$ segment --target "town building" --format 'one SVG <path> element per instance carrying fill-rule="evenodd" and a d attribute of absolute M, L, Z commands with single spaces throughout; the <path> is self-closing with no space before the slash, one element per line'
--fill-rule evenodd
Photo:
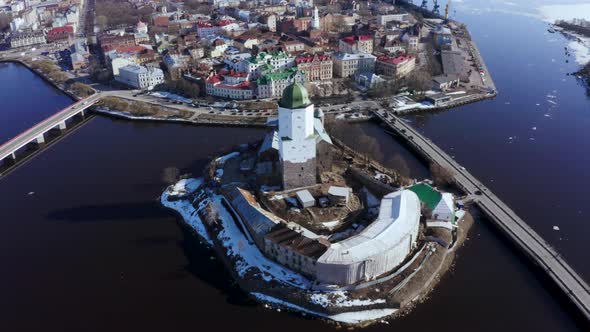
<path fill-rule="evenodd" d="M 207 52 L 208 56 L 214 58 L 223 56 L 225 51 L 227 50 L 230 45 L 226 41 L 225 39 L 219 38 L 215 40 L 214 40 L 210 46 L 207 50 Z"/>
<path fill-rule="evenodd" d="M 141 21 L 138 21 L 134 29 L 135 33 L 142 34 L 148 34 L 148 25 L 140 20 Z"/>
<path fill-rule="evenodd" d="M 452 34 L 451 30 L 447 27 L 440 25 L 439 24 L 432 32 L 433 38 L 436 48 L 440 50 L 441 49 L 447 48 L 452 46 Z"/>
<path fill-rule="evenodd" d="M 305 49 L 305 45 L 302 41 L 295 37 L 287 35 L 283 35 L 279 40 L 279 44 L 282 45 L 284 51 L 288 53 L 296 53 L 303 52 Z"/>
<path fill-rule="evenodd" d="M 312 19 L 311 28 L 314 29 L 318 30 L 321 29 L 321 24 L 319 15 L 319 11 L 317 7 L 318 6 L 314 6 L 313 15 Z"/>
<path fill-rule="evenodd" d="M 129 65 L 119 68 L 119 75 L 115 76 L 115 80 L 135 88 L 138 89 L 144 89 L 151 88 L 155 86 L 164 82 L 164 74 L 162 70 L 158 68 L 148 67 L 136 65 Z"/>
<path fill-rule="evenodd" d="M 402 36 L 401 40 L 406 43 L 407 47 L 407 49 L 411 51 L 415 51 L 419 49 L 420 37 L 415 35 L 411 35 L 407 33 Z"/>
<path fill-rule="evenodd" d="M 363 35 L 359 35 L 357 36 L 350 36 L 340 39 L 339 44 L 339 51 L 343 53 L 351 53 L 362 52 L 371 54 L 373 51 L 373 39 L 371 36 Z"/>
<path fill-rule="evenodd" d="M 453 194 L 446 192 L 440 192 L 428 184 L 426 183 L 420 183 L 407 188 L 415 193 L 423 204 L 432 212 L 427 221 L 451 222 L 455 222 L 455 204 Z"/>
<path fill-rule="evenodd" d="M 345 53 L 338 53 L 333 56 L 334 70 L 334 75 L 341 78 L 354 76 L 359 73 L 367 72 L 374 73 L 376 57 L 370 54 L 364 53 L 357 53 L 353 54 Z"/>
<path fill-rule="evenodd" d="M 10 41 L 11 48 L 25 47 L 30 46 L 41 44 L 46 44 L 46 34 L 42 31 L 37 31 L 35 32 L 21 32 L 12 34 Z"/>
<path fill-rule="evenodd" d="M 259 22 L 266 25 L 269 31 L 274 32 L 278 31 L 277 30 L 277 15 L 271 13 L 267 13 L 265 14 L 260 16 L 259 18 Z"/>
<path fill-rule="evenodd" d="M 237 100 L 252 99 L 254 96 L 254 90 L 252 82 L 249 81 L 247 73 L 236 72 L 235 70 L 222 70 L 211 75 L 205 80 L 206 93 L 207 95 Z"/>
<path fill-rule="evenodd" d="M 66 42 L 71 38 L 74 36 L 74 30 L 72 26 L 68 25 L 65 26 L 52 28 L 47 31 L 47 37 L 46 35 L 47 43 L 63 42 Z"/>
<path fill-rule="evenodd" d="M 297 68 L 305 74 L 306 81 L 318 81 L 329 80 L 333 78 L 333 62 L 330 56 L 317 54 L 312 55 L 301 55 L 296 58 L 295 61 L 297 65 Z"/>
<path fill-rule="evenodd" d="M 465 59 L 460 51 L 441 50 L 441 58 L 443 74 L 450 75 L 457 75 L 466 79 L 468 79 L 467 70 L 465 64 Z"/>
<path fill-rule="evenodd" d="M 131 47 L 136 45 L 134 35 L 126 34 L 121 35 L 117 34 L 103 34 L 98 37 L 98 43 L 103 53 L 106 53 L 115 49 L 120 48 L 127 47 Z"/>
<path fill-rule="evenodd" d="M 414 56 L 410 55 L 402 55 L 391 57 L 393 56 L 384 55 L 377 57 L 376 66 L 376 73 L 391 77 L 399 78 L 403 78 L 409 74 L 415 69 L 416 65 L 416 60 Z"/>
<path fill-rule="evenodd" d="M 444 74 L 437 76 L 433 77 L 433 89 L 444 91 L 445 91 L 452 88 L 458 87 L 460 83 L 460 79 L 458 75 L 454 74 L 450 74 L 446 75 Z"/>
<path fill-rule="evenodd" d="M 406 22 L 409 18 L 410 15 L 407 13 L 401 13 L 397 14 L 386 14 L 378 15 L 377 18 L 377 24 L 378 24 L 382 26 L 388 25 L 386 24 L 393 21 L 400 22 Z"/>
<path fill-rule="evenodd" d="M 285 52 L 278 52 L 268 53 L 264 52 L 260 52 L 255 56 L 241 62 L 241 70 L 248 73 L 254 80 L 265 72 L 270 71 L 280 71 L 291 68 L 295 66 L 295 57 Z"/>
<path fill-rule="evenodd" d="M 294 83 L 305 83 L 305 75 L 296 68 L 291 68 L 276 72 L 272 71 L 262 75 L 257 80 L 257 95 L 259 99 L 270 98 L 277 98 L 282 96 L 285 89 Z"/>
<path fill-rule="evenodd" d="M 375 87 L 386 82 L 387 81 L 380 76 L 374 73 L 368 72 L 363 72 L 356 74 L 354 77 L 356 83 L 359 88 L 363 90 L 367 90 Z"/>
<path fill-rule="evenodd" d="M 222 20 L 213 23 L 209 22 L 200 22 L 196 24 L 197 29 L 197 33 L 200 38 L 203 38 L 211 36 L 219 36 L 222 31 L 230 30 L 239 28 L 239 25 L 235 23 L 230 20 Z"/>

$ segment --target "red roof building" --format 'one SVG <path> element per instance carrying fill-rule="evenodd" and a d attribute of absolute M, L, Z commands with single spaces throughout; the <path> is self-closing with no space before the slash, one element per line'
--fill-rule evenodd
<path fill-rule="evenodd" d="M 155 18 L 154 16 L 153 22 L 154 26 L 161 27 L 168 27 L 170 22 L 168 16 L 156 16 Z"/>
<path fill-rule="evenodd" d="M 66 25 L 66 26 L 51 28 L 47 33 L 47 42 L 49 43 L 66 40 L 74 34 L 74 31 L 72 26 Z"/>
<path fill-rule="evenodd" d="M 309 55 L 311 54 L 299 55 L 301 56 L 296 57 L 295 61 L 298 69 L 305 74 L 306 81 L 316 81 L 329 80 L 333 78 L 333 62 L 331 57 L 326 55 L 319 54 Z"/>
<path fill-rule="evenodd" d="M 373 39 L 371 36 L 363 35 L 356 36 L 350 36 L 340 39 L 339 44 L 339 51 L 345 53 L 354 53 L 359 52 L 369 53 L 369 54 L 373 52 Z"/>
<path fill-rule="evenodd" d="M 416 62 L 414 56 L 410 55 L 401 55 L 393 57 L 386 55 L 382 55 L 377 58 L 376 65 L 376 69 L 377 73 L 387 76 L 393 77 L 400 78 L 404 77 L 414 70 Z"/>
<path fill-rule="evenodd" d="M 244 73 L 240 73 L 233 71 L 222 70 L 217 74 L 213 74 L 207 78 L 205 82 L 207 95 L 215 96 L 224 98 L 235 99 L 253 99 L 255 88 L 255 83 L 247 80 L 248 75 Z"/>

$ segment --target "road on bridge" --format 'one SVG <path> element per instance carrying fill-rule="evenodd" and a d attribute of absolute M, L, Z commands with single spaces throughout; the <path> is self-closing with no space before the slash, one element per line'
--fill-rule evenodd
<path fill-rule="evenodd" d="M 574 304 L 578 307 L 585 317 L 590 321 L 590 289 L 588 285 L 565 261 L 557 252 L 519 217 L 501 200 L 451 157 L 428 139 L 400 119 L 384 110 L 373 112 L 419 152 L 430 161 L 454 172 L 454 178 L 457 184 L 469 195 L 475 198 L 475 202 L 492 221 L 536 264 L 541 267 Z"/>
<path fill-rule="evenodd" d="M 37 124 L 0 146 L 0 161 L 6 158 L 29 143 L 37 139 L 50 130 L 74 116 L 85 110 L 96 103 L 102 96 L 99 92 L 87 98 L 79 101 L 60 111 Z"/>

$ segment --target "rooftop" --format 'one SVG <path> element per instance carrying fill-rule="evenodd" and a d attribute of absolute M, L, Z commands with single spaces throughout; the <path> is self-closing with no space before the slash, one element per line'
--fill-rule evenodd
<path fill-rule="evenodd" d="M 258 84 L 269 84 L 270 81 L 282 80 L 289 79 L 295 76 L 298 72 L 297 68 L 291 68 L 277 72 L 273 72 L 262 75 L 258 80 Z M 272 69 L 271 67 L 267 69 Z"/>
<path fill-rule="evenodd" d="M 438 204 L 442 198 L 442 194 L 429 185 L 423 183 L 419 184 L 407 188 L 415 193 L 416 193 L 421 202 L 427 205 L 430 209 L 434 209 Z"/>
<path fill-rule="evenodd" d="M 335 53 L 334 58 L 341 60 L 354 60 L 367 59 L 371 59 L 375 60 L 377 58 L 371 54 L 361 52 L 359 53 Z"/>
<path fill-rule="evenodd" d="M 284 89 L 282 98 L 279 102 L 279 106 L 288 109 L 293 109 L 304 108 L 311 105 L 307 90 L 301 83 L 293 83 Z"/>
<path fill-rule="evenodd" d="M 382 55 L 377 58 L 378 61 L 395 65 L 399 65 L 403 63 L 407 62 L 413 59 L 414 59 L 414 57 L 410 55 L 402 55 L 394 57 L 389 56 L 385 55 Z"/>
<path fill-rule="evenodd" d="M 359 41 L 367 41 L 372 40 L 372 37 L 370 36 L 364 35 L 361 35 L 357 36 L 350 36 L 342 38 L 341 40 L 346 43 L 350 45 L 354 45 L 355 44 Z"/>

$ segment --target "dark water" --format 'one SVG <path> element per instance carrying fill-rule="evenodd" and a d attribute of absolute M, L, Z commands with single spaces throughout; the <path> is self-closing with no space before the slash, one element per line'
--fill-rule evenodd
<path fill-rule="evenodd" d="M 34 73 L 16 64 L 10 63 L 0 63 L 0 105 L 0 145 L 14 137 L 30 127 L 72 103 L 70 98 L 52 87 L 40 79 L 36 78 Z"/>
<path fill-rule="evenodd" d="M 583 277 L 590 281 L 590 266 L 580 249 L 590 234 L 590 225 L 588 221 L 590 203 L 588 167 L 590 158 L 586 152 L 590 150 L 590 100 L 577 80 L 566 74 L 576 71 L 580 66 L 564 54 L 565 39 L 558 35 L 546 33 L 547 26 L 536 19 L 510 15 L 488 14 L 477 17 L 478 24 L 470 23 L 472 33 L 479 44 L 500 93 L 495 100 L 436 114 L 427 114 L 410 117 L 420 130 L 441 146 L 501 197 L 538 232 L 558 249 Z M 505 23 L 492 29 L 485 28 L 500 20 Z M 554 225 L 560 226 L 560 232 L 553 231 Z"/>
<path fill-rule="evenodd" d="M 257 140 L 264 131 L 229 128 L 211 128 L 149 123 L 135 123 L 98 117 L 0 182 L 0 331 L 136 331 L 189 330 L 315 331 L 332 330 L 328 325 L 292 315 L 270 311 L 246 301 L 221 267 L 169 211 L 161 209 L 155 201 L 165 186 L 160 180 L 162 169 L 172 166 L 198 174 L 209 158 L 237 144 Z M 572 263 L 580 273 L 590 280 L 583 240 L 590 234 L 586 176 L 590 104 L 575 81 L 564 75 L 576 66 L 564 63 L 562 41 L 548 42 L 543 23 L 526 17 L 493 14 L 466 17 L 498 85 L 501 95 L 492 101 L 434 115 L 411 117 L 421 129 L 491 187 Z M 566 303 L 486 222 L 478 222 L 451 273 L 445 276 L 428 301 L 418 306 L 412 314 L 385 325 L 374 326 L 367 331 L 582 331 Z M 0 109 L 22 109 L 11 121 L 0 118 L 0 136 L 19 132 L 40 119 L 40 108 L 58 110 L 69 102 L 24 68 L 0 67 Z M 427 173 L 410 154 L 372 124 L 364 124 L 363 129 L 381 138 L 383 155 L 404 155 L 416 178 Z M 16 93 L 11 85 L 36 86 L 35 94 Z M 549 93 L 557 96 L 557 106 L 546 102 Z M 22 107 L 34 98 L 41 107 Z M 562 229 L 559 233 L 550 229 L 556 224 Z M 512 144 L 508 136 L 519 136 Z M 13 79 L 9 87 L 5 76 Z"/>

